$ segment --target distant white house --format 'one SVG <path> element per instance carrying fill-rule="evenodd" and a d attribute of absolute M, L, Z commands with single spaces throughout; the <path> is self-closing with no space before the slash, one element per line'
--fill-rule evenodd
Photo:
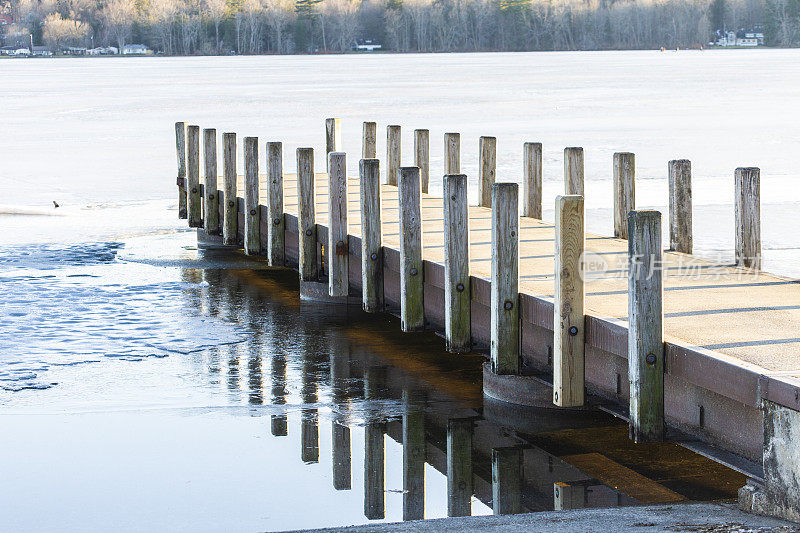
<path fill-rule="evenodd" d="M 742 29 L 736 32 L 732 31 L 724 31 L 718 30 L 716 33 L 716 39 L 713 43 L 717 46 L 726 47 L 755 47 L 760 45 L 764 45 L 764 35 L 762 31 L 758 30 L 746 30 Z"/>
<path fill-rule="evenodd" d="M 122 55 L 146 55 L 148 51 L 147 47 L 142 44 L 131 44 L 123 46 L 122 51 Z"/>
<path fill-rule="evenodd" d="M 118 47 L 109 46 L 107 47 L 98 47 L 87 50 L 87 55 L 97 56 L 98 55 L 118 55 Z"/>
<path fill-rule="evenodd" d="M 22 56 L 30 56 L 31 54 L 30 50 L 29 48 L 25 48 L 19 47 L 12 51 L 14 52 L 9 55 Z"/>
<path fill-rule="evenodd" d="M 34 46 L 32 55 L 35 56 L 44 57 L 48 57 L 53 55 L 52 51 L 48 48 L 43 46 Z"/>
<path fill-rule="evenodd" d="M 365 51 L 370 52 L 381 49 L 382 45 L 376 41 L 368 39 L 357 39 L 352 48 L 352 50 L 357 51 Z"/>

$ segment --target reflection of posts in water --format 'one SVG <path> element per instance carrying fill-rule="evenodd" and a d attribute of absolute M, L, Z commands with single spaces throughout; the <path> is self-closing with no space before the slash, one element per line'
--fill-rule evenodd
<path fill-rule="evenodd" d="M 472 478 L 472 446 L 473 420 L 468 418 L 461 419 L 452 419 L 448 421 L 447 436 L 447 478 L 448 500 L 448 516 L 471 516 Z"/>
<path fill-rule="evenodd" d="M 259 405 L 263 404 L 262 384 L 262 378 L 261 359 L 258 346 L 253 340 L 247 343 L 249 352 L 248 357 L 248 374 L 249 396 L 249 403 L 255 405 Z"/>
<path fill-rule="evenodd" d="M 520 513 L 520 507 L 522 476 L 522 448 L 494 448 L 492 452 L 492 467 L 493 511 L 495 515 L 510 514 Z"/>
<path fill-rule="evenodd" d="M 385 517 L 384 489 L 384 471 L 385 467 L 384 456 L 384 436 L 386 429 L 385 423 L 377 415 L 369 414 L 365 431 L 364 494 L 364 514 L 369 519 L 381 519 Z M 365 397 L 366 401 L 378 399 L 386 377 L 386 368 L 372 367 L 366 370 L 364 377 Z"/>
<path fill-rule="evenodd" d="M 330 365 L 332 394 L 337 413 L 332 424 L 332 455 L 333 485 L 335 490 L 351 490 L 351 441 L 350 430 L 347 424 L 346 415 L 341 413 L 347 400 L 347 390 L 349 374 L 349 346 L 344 342 L 336 342 L 342 338 L 335 336 L 330 345 Z"/>
<path fill-rule="evenodd" d="M 424 519 L 424 498 L 425 480 L 424 476 L 425 458 L 425 445 L 424 404 L 420 393 L 404 389 L 402 394 L 404 411 L 402 428 L 403 448 L 403 520 Z"/>
<path fill-rule="evenodd" d="M 554 485 L 554 510 L 561 510 L 580 509 L 586 507 L 586 487 L 584 482 L 556 482 Z"/>
<path fill-rule="evenodd" d="M 286 360 L 284 355 L 276 350 L 273 353 L 271 364 L 271 377 L 272 385 L 271 392 L 273 405 L 284 405 L 286 402 Z M 275 436 L 286 436 L 288 433 L 288 427 L 287 414 L 271 414 L 271 433 Z"/>
<path fill-rule="evenodd" d="M 318 409 L 304 407 L 301 412 L 301 460 L 306 463 L 315 463 L 319 461 L 319 436 L 318 413 Z M 317 387 L 316 378 L 314 374 L 315 369 L 311 358 L 314 357 L 308 350 L 304 355 L 301 380 L 302 381 L 301 396 L 304 404 L 316 404 L 317 400 Z"/>

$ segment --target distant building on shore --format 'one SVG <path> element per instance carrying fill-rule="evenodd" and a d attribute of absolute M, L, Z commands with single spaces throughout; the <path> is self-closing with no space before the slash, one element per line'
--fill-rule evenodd
<path fill-rule="evenodd" d="M 145 55 L 149 52 L 146 46 L 142 44 L 131 44 L 123 46 L 121 51 L 122 55 Z"/>
<path fill-rule="evenodd" d="M 98 47 L 86 50 L 87 55 L 95 56 L 102 55 L 117 55 L 119 51 L 117 47 L 108 46 L 106 47 Z"/>
<path fill-rule="evenodd" d="M 48 47 L 42 46 L 34 46 L 33 49 L 32 55 L 39 57 L 49 57 L 53 55 L 53 53 Z"/>
<path fill-rule="evenodd" d="M 716 35 L 716 39 L 712 44 L 722 47 L 754 47 L 764 45 L 764 35 L 760 28 L 756 28 L 749 30 L 741 29 L 738 31 L 729 31 L 717 30 Z"/>
<path fill-rule="evenodd" d="M 378 42 L 370 39 L 357 39 L 354 44 L 352 48 L 353 51 L 365 51 L 370 52 L 382 49 L 382 45 Z"/>

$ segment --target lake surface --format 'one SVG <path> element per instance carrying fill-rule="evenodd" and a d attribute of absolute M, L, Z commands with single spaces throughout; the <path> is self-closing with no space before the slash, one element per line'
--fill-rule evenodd
<path fill-rule="evenodd" d="M 588 230 L 611 233 L 611 155 L 617 150 L 637 153 L 637 205 L 665 209 L 667 160 L 689 157 L 694 167 L 695 245 L 700 254 L 733 260 L 733 168 L 761 166 L 765 269 L 792 276 L 800 275 L 799 237 L 792 230 L 800 200 L 797 164 L 800 49 L 678 52 L 623 52 L 199 58 L 133 58 L 0 61 L 3 96 L 0 232 L 0 470 L 0 522 L 14 530 L 270 530 L 403 520 L 405 504 L 431 518 L 459 512 L 492 513 L 492 449 L 501 457 L 519 457 L 522 465 L 500 494 L 517 498 L 521 512 L 565 506 L 555 487 L 567 487 L 574 506 L 617 506 L 643 501 L 568 462 L 596 453 L 685 498 L 704 499 L 732 498 L 744 478 L 671 444 L 631 448 L 625 426 L 605 414 L 517 413 L 480 398 L 480 356 L 452 358 L 436 335 L 403 336 L 395 319 L 299 303 L 295 274 L 265 271 L 262 263 L 237 255 L 202 253 L 176 212 L 174 125 L 175 120 L 284 142 L 286 172 L 293 172 L 296 146 L 324 147 L 324 118 L 340 116 L 349 169 L 357 168 L 362 120 L 379 122 L 378 155 L 385 153 L 383 127 L 392 122 L 404 127 L 404 160 L 411 154 L 413 128 L 430 128 L 432 191 L 440 190 L 443 132 L 462 133 L 462 169 L 475 180 L 479 135 L 498 138 L 498 179 L 519 181 L 523 141 L 544 142 L 545 208 L 561 192 L 562 148 L 581 144 L 586 150 Z M 473 486 L 448 491 L 446 445 L 449 430 L 472 436 Z M 403 492 L 403 420 L 424 431 L 423 491 Z"/>

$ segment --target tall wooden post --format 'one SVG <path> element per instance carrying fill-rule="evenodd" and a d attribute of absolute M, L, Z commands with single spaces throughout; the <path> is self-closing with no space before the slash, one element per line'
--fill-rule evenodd
<path fill-rule="evenodd" d="M 224 190 L 223 209 L 223 244 L 233 246 L 238 244 L 238 213 L 237 190 L 237 169 L 236 158 L 237 142 L 235 133 L 223 133 L 223 186 Z"/>
<path fill-rule="evenodd" d="M 460 133 L 444 133 L 444 175 L 454 175 L 460 173 Z"/>
<path fill-rule="evenodd" d="M 491 275 L 491 362 L 492 370 L 497 374 L 519 374 L 519 306 L 518 283 L 518 185 L 514 183 L 495 183 L 492 189 L 492 252 Z"/>
<path fill-rule="evenodd" d="M 523 457 L 521 448 L 513 447 L 492 449 L 492 473 L 493 511 L 494 515 L 517 514 L 521 511 L 522 465 Z"/>
<path fill-rule="evenodd" d="M 200 175 L 199 164 L 200 143 L 199 139 L 200 135 L 198 126 L 190 124 L 187 128 L 187 193 L 188 215 L 188 223 L 189 227 L 202 227 L 203 223 L 202 218 L 202 197 L 200 193 Z"/>
<path fill-rule="evenodd" d="M 184 122 L 175 122 L 176 144 L 176 151 L 178 166 L 177 182 L 178 186 L 178 211 L 180 219 L 186 219 L 188 215 L 187 210 L 186 172 L 186 130 Z"/>
<path fill-rule="evenodd" d="M 374 122 L 363 122 L 362 143 L 362 159 L 375 159 L 377 156 L 377 124 Z"/>
<path fill-rule="evenodd" d="M 468 184 L 466 175 L 445 175 L 444 180 L 443 208 L 444 214 L 445 309 L 445 331 L 448 351 L 455 353 L 468 353 L 472 350 L 471 327 L 471 293 L 469 269 L 469 223 L 467 190 Z"/>
<path fill-rule="evenodd" d="M 584 250 L 584 212 L 583 197 L 575 195 L 569 196 L 557 196 L 555 204 L 555 281 L 554 314 L 553 375 L 554 404 L 563 407 L 583 406 L 584 402 L 584 284 L 581 262 Z"/>
<path fill-rule="evenodd" d="M 219 200 L 217 178 L 217 154 L 216 129 L 204 129 L 204 168 L 205 172 L 204 181 L 204 230 L 209 235 L 216 235 L 220 233 L 219 220 Z"/>
<path fill-rule="evenodd" d="M 760 197 L 760 168 L 750 167 L 748 168 L 736 168 L 735 173 L 735 212 L 736 234 L 736 265 L 757 270 L 761 268 Z"/>
<path fill-rule="evenodd" d="M 582 147 L 569 147 L 564 149 L 564 168 L 565 194 L 570 195 L 584 195 L 584 152 Z"/>
<path fill-rule="evenodd" d="M 627 216 L 629 212 L 635 209 L 635 154 L 626 152 L 618 152 L 613 155 L 614 220 L 614 236 L 623 239 L 628 239 L 628 223 Z"/>
<path fill-rule="evenodd" d="M 245 207 L 244 234 L 244 252 L 249 255 L 259 254 L 261 251 L 260 228 L 259 185 L 258 142 L 258 137 L 246 137 L 244 158 L 245 170 L 245 180 L 244 203 Z"/>
<path fill-rule="evenodd" d="M 399 229 L 401 237 L 400 248 L 400 283 L 401 323 L 402 330 L 406 332 L 424 330 L 423 270 L 422 253 L 422 238 L 420 200 L 420 173 L 418 167 L 400 167 L 399 172 Z"/>
<path fill-rule="evenodd" d="M 629 319 L 628 352 L 630 394 L 630 436 L 636 442 L 659 441 L 664 438 L 664 369 L 662 260 L 661 237 L 661 214 L 657 211 L 633 211 L 628 215 L 629 227 Z"/>
<path fill-rule="evenodd" d="M 301 281 L 314 281 L 318 280 L 317 231 L 315 217 L 315 186 L 314 153 L 312 148 L 298 148 L 296 152 L 297 164 L 298 199 L 298 261 L 299 277 Z"/>
<path fill-rule="evenodd" d="M 425 129 L 416 129 L 414 132 L 414 148 L 415 164 L 420 170 L 421 189 L 422 193 L 428 193 L 429 183 L 429 130 Z"/>
<path fill-rule="evenodd" d="M 329 274 L 329 295 L 336 297 L 348 296 L 349 291 L 349 259 L 347 213 L 347 193 L 346 154 L 341 152 L 332 152 L 328 155 L 329 185 L 328 212 L 329 216 L 328 227 L 328 235 L 327 258 Z"/>
<path fill-rule="evenodd" d="M 670 249 L 682 253 L 691 254 L 693 249 L 692 222 L 691 161 L 684 159 L 682 160 L 672 160 L 668 162 L 669 197 Z"/>
<path fill-rule="evenodd" d="M 448 517 L 471 516 L 471 499 L 473 491 L 472 476 L 472 452 L 473 420 L 468 418 L 448 419 L 447 432 L 447 469 Z"/>
<path fill-rule="evenodd" d="M 481 136 L 479 140 L 479 205 L 485 207 L 492 207 L 492 186 L 495 182 L 496 176 L 496 137 Z"/>
<path fill-rule="evenodd" d="M 361 159 L 359 167 L 360 182 L 361 214 L 362 299 L 363 309 L 367 312 L 375 312 L 383 309 L 383 263 L 381 219 L 379 159 Z"/>
<path fill-rule="evenodd" d="M 386 180 L 385 182 L 390 185 L 397 185 L 397 173 L 401 164 L 401 127 L 398 125 L 389 125 L 387 128 L 387 135 Z"/>
<path fill-rule="evenodd" d="M 332 152 L 341 152 L 341 146 L 340 123 L 340 118 L 329 118 L 325 120 L 326 132 L 326 155 Z"/>
<path fill-rule="evenodd" d="M 523 216 L 539 219 L 542 219 L 542 144 L 537 142 L 525 142 L 523 152 Z"/>
<path fill-rule="evenodd" d="M 268 218 L 267 248 L 268 265 L 275 267 L 285 267 L 285 226 L 283 206 L 283 179 L 282 142 L 267 142 L 268 182 L 269 186 L 268 191 L 267 214 Z"/>
<path fill-rule="evenodd" d="M 403 409 L 402 429 L 403 447 L 403 521 L 424 519 L 424 500 L 425 478 L 424 471 L 426 455 L 424 402 L 419 393 L 404 389 L 402 393 Z"/>

